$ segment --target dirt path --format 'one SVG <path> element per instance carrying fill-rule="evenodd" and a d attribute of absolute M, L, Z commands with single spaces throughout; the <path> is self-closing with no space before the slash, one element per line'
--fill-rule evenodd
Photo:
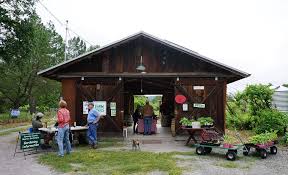
<path fill-rule="evenodd" d="M 0 137 L 0 160 L 1 164 L 0 169 L 0 174 L 7 175 L 18 175 L 16 174 L 23 175 L 54 175 L 58 174 L 52 171 L 48 168 L 37 163 L 36 158 L 39 155 L 33 155 L 27 156 L 26 160 L 24 160 L 23 154 L 17 154 L 15 158 L 13 158 L 14 148 L 15 150 L 16 137 L 17 135 L 18 134 L 14 133 L 9 135 Z"/>

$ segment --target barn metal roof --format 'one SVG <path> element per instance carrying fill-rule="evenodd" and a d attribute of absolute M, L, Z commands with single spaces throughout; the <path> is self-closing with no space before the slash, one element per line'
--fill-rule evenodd
<path fill-rule="evenodd" d="M 65 61 L 64 62 L 51 67 L 43 70 L 37 73 L 39 75 L 44 76 L 60 69 L 69 65 L 73 64 L 86 58 L 91 55 L 95 55 L 100 53 L 113 47 L 115 47 L 122 44 L 135 39 L 142 36 L 150 39 L 154 41 L 162 44 L 166 46 L 187 54 L 199 59 L 205 62 L 209 63 L 226 70 L 244 78 L 250 76 L 250 74 L 237 69 L 219 62 L 204 56 L 196 52 L 184 47 L 169 41 L 162 39 L 159 38 L 145 32 L 141 31 L 135 34 L 134 34 L 122 39 L 109 44 L 91 51 L 69 60 Z"/>

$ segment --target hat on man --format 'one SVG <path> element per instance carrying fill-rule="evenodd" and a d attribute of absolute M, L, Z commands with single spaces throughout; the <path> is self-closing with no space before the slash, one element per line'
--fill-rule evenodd
<path fill-rule="evenodd" d="M 41 118 L 45 115 L 43 113 L 39 112 L 35 114 L 35 117 Z"/>

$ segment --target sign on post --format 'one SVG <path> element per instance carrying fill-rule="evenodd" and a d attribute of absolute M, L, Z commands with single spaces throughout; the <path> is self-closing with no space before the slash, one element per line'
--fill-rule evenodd
<path fill-rule="evenodd" d="M 39 133 L 21 133 L 20 136 L 20 149 L 22 149 L 22 150 L 35 148 L 40 146 L 40 140 L 41 134 Z"/>

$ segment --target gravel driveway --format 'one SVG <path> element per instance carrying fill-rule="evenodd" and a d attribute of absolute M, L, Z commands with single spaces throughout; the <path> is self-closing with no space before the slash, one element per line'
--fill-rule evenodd
<path fill-rule="evenodd" d="M 16 154 L 15 158 L 13 158 L 14 151 L 15 147 L 17 134 L 13 132 L 13 134 L 5 136 L 1 136 L 0 139 L 0 160 L 1 164 L 0 169 L 0 174 L 3 175 L 56 175 L 57 173 L 52 171 L 47 167 L 41 165 L 37 163 L 36 158 L 39 155 L 31 155 L 27 156 L 26 160 L 24 159 L 23 154 Z"/>
<path fill-rule="evenodd" d="M 228 161 L 224 158 L 224 153 L 212 151 L 211 155 L 199 156 L 195 154 L 189 155 L 177 155 L 177 162 L 178 166 L 182 167 L 184 171 L 184 175 L 272 175 L 288 175 L 288 152 L 287 147 L 279 149 L 277 155 L 268 155 L 267 159 L 263 160 L 256 156 L 251 156 L 245 157 L 240 154 L 238 159 L 234 162 Z M 37 155 L 29 155 L 25 161 L 23 155 L 18 153 L 14 159 L 13 156 L 17 134 L 15 133 L 10 135 L 0 137 L 0 159 L 1 163 L 0 170 L 0 175 L 13 175 L 17 174 L 26 175 L 58 175 L 59 173 L 54 172 L 49 168 L 38 163 L 37 162 Z M 190 151 L 195 152 L 195 148 L 191 148 L 184 146 L 184 142 L 169 141 L 161 144 L 141 145 L 141 151 L 163 152 L 176 151 L 186 152 Z M 161 175 L 166 173 L 155 171 L 155 172 L 148 173 L 152 175 Z M 125 149 L 131 149 L 128 144 Z M 112 149 L 124 149 L 116 147 Z"/>

